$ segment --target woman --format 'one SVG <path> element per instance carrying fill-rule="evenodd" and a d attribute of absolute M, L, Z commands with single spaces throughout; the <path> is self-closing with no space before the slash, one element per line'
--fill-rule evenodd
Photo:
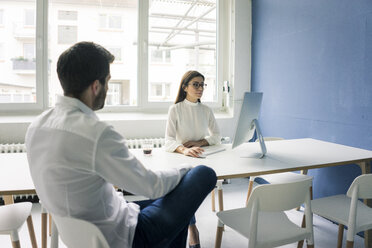
<path fill-rule="evenodd" d="M 202 146 L 214 145 L 220 143 L 221 138 L 215 118 L 211 109 L 207 106 L 201 103 L 200 98 L 202 97 L 205 85 L 204 82 L 204 76 L 200 73 L 196 71 L 188 71 L 183 75 L 176 100 L 174 105 L 171 106 L 169 110 L 165 138 L 165 149 L 170 152 L 176 152 L 193 157 L 197 157 L 203 151 Z"/>
<path fill-rule="evenodd" d="M 176 100 L 174 105 L 170 106 L 166 128 L 165 140 L 165 149 L 169 152 L 177 152 L 187 156 L 198 157 L 204 150 L 200 147 L 211 145 L 219 144 L 221 139 L 218 126 L 212 111 L 209 107 L 201 103 L 200 99 L 203 94 L 204 88 L 206 85 L 204 82 L 204 76 L 200 73 L 196 71 L 188 71 L 183 75 Z M 200 246 L 198 231 L 195 224 L 195 217 L 190 221 L 189 230 L 189 243 L 190 247 L 195 248 L 201 247 Z"/>

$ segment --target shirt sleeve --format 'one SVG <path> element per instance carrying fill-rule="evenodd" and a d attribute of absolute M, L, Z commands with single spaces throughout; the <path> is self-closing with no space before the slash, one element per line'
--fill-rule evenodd
<path fill-rule="evenodd" d="M 205 138 L 209 144 L 209 145 L 213 145 L 220 144 L 221 142 L 221 137 L 218 125 L 215 118 L 212 110 L 207 107 L 208 115 L 207 113 L 208 119 L 208 127 L 209 133 L 210 135 L 206 137 Z"/>
<path fill-rule="evenodd" d="M 175 188 L 178 184 L 182 177 L 186 174 L 190 167 L 186 166 L 178 169 L 174 169 L 163 171 L 153 171 L 144 167 L 141 162 L 132 155 L 125 144 L 124 138 L 111 127 L 107 127 L 102 133 L 97 143 L 95 159 L 93 163 L 95 171 L 103 178 L 114 185 L 131 193 L 144 196 L 153 199 L 158 198 L 163 196 Z"/>
<path fill-rule="evenodd" d="M 173 152 L 176 150 L 178 146 L 182 146 L 182 144 L 178 142 L 177 142 L 176 138 L 177 130 L 177 111 L 175 105 L 174 105 L 169 108 L 168 114 L 168 118 L 166 126 L 165 137 L 165 142 L 164 149 L 168 152 Z"/>

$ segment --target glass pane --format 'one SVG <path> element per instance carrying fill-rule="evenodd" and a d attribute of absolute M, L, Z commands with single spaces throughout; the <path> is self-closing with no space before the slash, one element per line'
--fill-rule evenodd
<path fill-rule="evenodd" d="M 35 26 L 36 19 L 35 18 L 35 10 L 33 9 L 26 9 L 25 12 L 25 16 L 24 25 L 27 26 Z"/>
<path fill-rule="evenodd" d="M 49 58 L 51 70 L 49 82 L 49 89 L 50 93 L 49 97 L 51 107 L 55 104 L 56 95 L 63 94 L 56 71 L 56 64 L 59 56 L 62 52 L 75 43 L 81 41 L 92 41 L 103 46 L 114 54 L 116 58 L 114 62 L 111 66 L 111 78 L 105 106 L 120 105 L 137 105 L 137 38 L 138 0 L 116 0 L 104 1 L 88 0 L 84 1 L 66 0 L 50 0 L 49 9 Z"/>
<path fill-rule="evenodd" d="M 35 48 L 35 36 L 36 32 L 35 23 L 35 18 L 36 0 L 31 0 L 27 1 L 1 1 L 0 18 L 0 103 L 36 103 L 36 71 Z"/>
<path fill-rule="evenodd" d="M 187 1 L 155 0 L 150 3 L 149 17 L 149 101 L 174 101 L 177 93 L 182 75 L 189 70 L 197 70 L 205 76 L 205 81 L 208 85 L 204 92 L 203 101 L 217 101 L 216 70 L 216 32 L 217 28 L 216 21 L 216 0 L 202 1 Z M 154 90 L 155 84 L 161 84 L 163 88 L 161 96 L 157 95 L 158 91 Z M 166 84 L 162 82 L 170 82 L 172 83 Z"/>

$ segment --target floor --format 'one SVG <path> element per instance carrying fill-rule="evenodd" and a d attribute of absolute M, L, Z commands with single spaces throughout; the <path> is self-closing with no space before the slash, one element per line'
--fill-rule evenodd
<path fill-rule="evenodd" d="M 217 219 L 214 212 L 211 211 L 211 199 L 209 195 L 208 197 L 203 203 L 196 214 L 198 228 L 200 233 L 201 245 L 204 248 L 213 248 L 214 246 L 217 222 Z M 314 215 L 314 227 L 315 247 L 320 248 L 325 248 L 336 247 L 338 226 L 324 219 Z M 233 208 L 242 207 L 244 204 L 246 193 L 248 186 L 248 179 L 232 179 L 229 184 L 224 184 L 224 203 L 225 209 L 229 209 Z M 247 239 L 226 226 L 222 241 L 222 247 L 233 248 L 247 247 L 248 243 Z M 40 204 L 34 204 L 32 212 L 35 230 L 38 241 L 39 247 L 41 247 L 40 220 Z M 20 233 L 21 247 L 26 248 L 32 247 L 30 241 L 26 224 L 21 228 Z M 287 212 L 288 215 L 291 220 L 296 223 L 300 223 L 302 219 L 302 211 L 291 210 Z M 10 236 L 5 235 L 0 235 L 0 248 L 11 248 Z M 356 235 L 354 246 L 355 248 L 364 247 L 364 239 Z M 294 248 L 298 246 L 295 244 L 291 244 L 281 247 L 285 248 Z M 61 248 L 67 247 L 60 241 L 59 243 Z M 344 234 L 344 247 L 345 243 L 346 232 Z"/>

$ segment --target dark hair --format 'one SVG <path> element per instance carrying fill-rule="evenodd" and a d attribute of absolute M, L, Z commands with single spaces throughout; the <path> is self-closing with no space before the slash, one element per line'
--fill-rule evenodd
<path fill-rule="evenodd" d="M 69 48 L 60 55 L 57 64 L 57 71 L 59 79 L 65 95 L 71 95 L 74 97 L 79 98 L 83 91 L 97 79 L 103 85 L 105 84 L 105 80 L 110 71 L 110 64 L 114 61 L 115 57 L 107 50 L 103 47 L 92 42 L 79 42 Z"/>
<path fill-rule="evenodd" d="M 184 90 L 184 88 L 188 86 L 189 83 L 193 78 L 198 77 L 202 77 L 204 81 L 205 80 L 204 76 L 200 73 L 197 71 L 187 71 L 183 76 L 181 80 L 181 81 L 175 103 L 181 102 L 185 99 L 187 94 Z M 200 102 L 200 98 L 198 101 Z"/>

